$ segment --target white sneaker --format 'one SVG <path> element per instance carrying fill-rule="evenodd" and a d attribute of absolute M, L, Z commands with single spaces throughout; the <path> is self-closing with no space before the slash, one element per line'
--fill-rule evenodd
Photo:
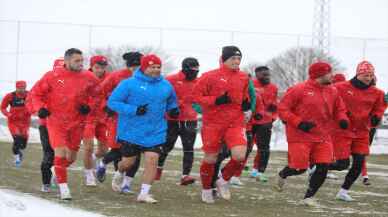
<path fill-rule="evenodd" d="M 70 200 L 72 199 L 69 188 L 68 187 L 67 183 L 60 183 L 59 186 L 60 194 L 60 198 L 63 200 Z"/>
<path fill-rule="evenodd" d="M 112 190 L 116 192 L 120 192 L 121 190 L 121 186 L 123 178 L 124 175 L 118 172 L 115 172 L 113 177 L 112 180 Z"/>
<path fill-rule="evenodd" d="M 208 190 L 203 189 L 202 192 L 202 202 L 209 204 L 211 204 L 215 203 L 215 201 L 213 195 L 213 189 L 206 189 Z"/>
<path fill-rule="evenodd" d="M 139 194 L 137 198 L 138 203 L 139 202 L 146 203 L 151 203 L 153 204 L 159 202 L 153 198 L 151 194 Z"/>
<path fill-rule="evenodd" d="M 300 203 L 305 206 L 314 207 L 319 207 L 319 203 L 313 198 L 307 198 L 303 199 Z"/>
<path fill-rule="evenodd" d="M 233 176 L 230 180 L 230 184 L 238 186 L 243 186 L 244 185 L 241 181 L 239 177 L 235 177 Z"/>
<path fill-rule="evenodd" d="M 46 193 L 50 193 L 51 192 L 51 188 L 49 187 L 52 185 L 48 184 L 43 184 L 41 188 L 41 192 Z"/>
<path fill-rule="evenodd" d="M 286 182 L 286 179 L 283 178 L 278 175 L 277 183 L 275 187 L 276 190 L 280 192 L 282 192 L 284 190 L 284 186 Z"/>
<path fill-rule="evenodd" d="M 96 179 L 93 173 L 91 173 L 85 172 L 85 185 L 89 187 L 93 187 L 97 186 Z"/>
<path fill-rule="evenodd" d="M 348 193 L 342 192 L 341 191 L 337 193 L 336 198 L 338 200 L 344 201 L 346 202 L 350 202 L 355 201 Z"/>
<path fill-rule="evenodd" d="M 229 183 L 221 179 L 218 179 L 216 182 L 217 189 L 221 197 L 226 200 L 230 200 L 231 198 L 231 194 L 229 188 Z"/>
<path fill-rule="evenodd" d="M 332 173 L 328 173 L 327 175 L 327 179 L 338 180 L 339 177 L 336 175 Z"/>

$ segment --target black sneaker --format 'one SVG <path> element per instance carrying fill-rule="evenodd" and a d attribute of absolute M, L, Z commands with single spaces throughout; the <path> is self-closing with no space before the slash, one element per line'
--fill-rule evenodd
<path fill-rule="evenodd" d="M 369 182 L 369 178 L 363 178 L 363 184 L 367 186 L 371 185 L 370 180 Z"/>

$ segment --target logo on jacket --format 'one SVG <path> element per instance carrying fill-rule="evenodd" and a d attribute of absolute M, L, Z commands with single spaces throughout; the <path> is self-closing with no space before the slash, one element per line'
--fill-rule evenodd
<path fill-rule="evenodd" d="M 355 94 L 350 90 L 347 91 L 348 94 L 353 96 Z"/>
<path fill-rule="evenodd" d="M 60 79 L 56 82 L 63 84 L 64 84 L 64 80 L 60 80 Z"/>
<path fill-rule="evenodd" d="M 314 96 L 314 92 L 310 92 L 312 91 L 308 92 L 307 91 L 307 95 L 312 96 Z"/>
<path fill-rule="evenodd" d="M 221 81 L 227 82 L 227 80 L 223 78 L 220 78 Z"/>
<path fill-rule="evenodd" d="M 140 86 L 141 89 L 146 90 L 146 87 L 144 86 Z"/>

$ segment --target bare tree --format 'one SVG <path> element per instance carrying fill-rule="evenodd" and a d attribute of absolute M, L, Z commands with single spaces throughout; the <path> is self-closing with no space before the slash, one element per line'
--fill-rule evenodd
<path fill-rule="evenodd" d="M 162 75 L 166 75 L 175 71 L 176 67 L 173 60 L 170 55 L 160 48 L 156 48 L 151 46 L 139 47 L 128 45 L 123 45 L 118 47 L 107 47 L 95 48 L 89 51 L 89 56 L 98 55 L 103 55 L 107 57 L 110 64 L 109 66 L 109 70 L 112 71 L 125 67 L 125 62 L 122 57 L 123 54 L 130 51 L 137 51 L 146 54 L 152 53 L 158 55 L 162 60 Z"/>
<path fill-rule="evenodd" d="M 332 66 L 334 71 L 343 70 L 345 69 L 338 60 L 333 57 L 326 54 L 320 50 L 315 48 L 305 47 L 298 48 L 292 48 L 288 50 L 280 55 L 268 61 L 267 64 L 273 71 L 272 76 L 273 79 L 279 87 L 280 91 L 285 91 L 289 87 L 308 78 L 308 67 L 313 63 L 319 60 L 329 62 Z"/>
<path fill-rule="evenodd" d="M 298 48 L 292 48 L 286 51 L 278 56 L 271 59 L 264 64 L 257 62 L 253 62 L 248 64 L 244 69 L 250 74 L 254 75 L 254 69 L 258 66 L 262 65 L 266 65 L 272 70 L 271 78 L 274 83 L 278 85 L 280 92 L 284 92 L 287 88 L 299 82 L 305 81 L 308 77 L 308 67 L 314 62 L 321 60 L 329 62 L 333 67 L 334 71 L 344 70 L 344 67 L 339 64 L 341 63 L 332 56 L 328 56 L 318 49 L 307 47 L 302 47 Z"/>

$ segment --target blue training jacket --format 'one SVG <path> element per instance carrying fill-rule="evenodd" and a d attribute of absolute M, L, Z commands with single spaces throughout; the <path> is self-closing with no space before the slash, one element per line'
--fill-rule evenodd
<path fill-rule="evenodd" d="M 156 78 L 145 75 L 140 69 L 137 69 L 132 77 L 122 81 L 114 90 L 108 100 L 108 107 L 117 112 L 118 114 L 117 139 L 123 140 L 131 143 L 145 147 L 151 147 L 163 144 L 166 142 L 167 127 L 167 122 L 165 118 L 165 113 L 170 110 L 178 107 L 176 94 L 171 84 L 161 76 Z M 136 115 L 137 107 L 144 104 L 148 104 L 146 113 L 141 116 Z"/>

